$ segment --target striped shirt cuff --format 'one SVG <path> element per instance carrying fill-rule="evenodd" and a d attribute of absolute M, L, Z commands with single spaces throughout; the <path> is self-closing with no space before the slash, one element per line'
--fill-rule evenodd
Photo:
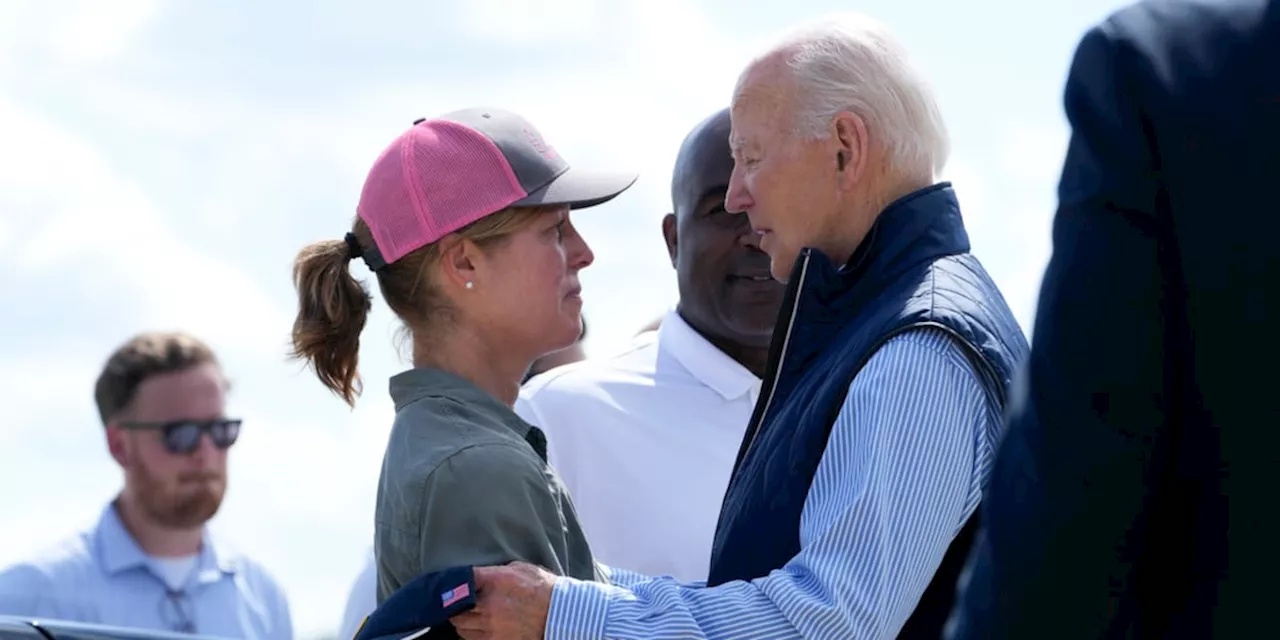
<path fill-rule="evenodd" d="M 566 577 L 558 577 L 555 583 L 550 604 L 544 640 L 604 640 L 606 619 L 610 603 L 615 598 L 627 592 L 622 589 L 598 582 L 582 581 Z"/>

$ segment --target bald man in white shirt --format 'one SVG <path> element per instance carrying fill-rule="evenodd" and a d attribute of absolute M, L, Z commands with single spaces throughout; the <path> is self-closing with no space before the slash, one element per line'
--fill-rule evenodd
<path fill-rule="evenodd" d="M 656 330 L 639 333 L 627 349 L 612 357 L 578 362 L 535 377 L 526 384 L 515 406 L 516 413 L 547 433 L 549 459 L 568 488 L 595 555 L 603 563 L 652 575 L 671 575 L 683 580 L 705 579 L 720 506 L 742 437 L 758 396 L 772 332 L 785 287 L 770 276 L 770 263 L 745 217 L 726 213 L 723 203 L 734 164 L 729 150 L 729 114 L 724 109 L 699 124 L 685 139 L 676 162 L 672 186 L 673 212 L 664 217 L 662 230 L 678 281 L 680 304 L 660 320 Z"/>

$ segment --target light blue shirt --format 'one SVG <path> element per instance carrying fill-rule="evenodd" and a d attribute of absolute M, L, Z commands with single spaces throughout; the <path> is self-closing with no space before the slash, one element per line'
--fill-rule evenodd
<path fill-rule="evenodd" d="M 204 543 L 193 568 L 181 590 L 185 595 L 172 600 L 157 564 L 141 550 L 118 518 L 114 506 L 108 504 L 95 526 L 64 540 L 30 560 L 18 563 L 0 572 L 0 614 L 176 632 L 183 616 L 192 620 L 196 634 L 248 640 L 292 640 L 293 632 L 287 598 L 272 577 L 258 564 L 218 544 L 205 529 Z"/>
<path fill-rule="evenodd" d="M 646 578 L 627 571 L 612 570 L 611 585 L 558 577 L 553 593 L 545 638 L 551 640 L 712 639 L 716 640 L 865 639 L 895 638 L 938 568 L 949 546 L 979 502 L 1001 431 L 1000 409 L 986 396 L 981 380 L 959 345 L 938 329 L 916 329 L 887 341 L 853 379 L 804 504 L 800 525 L 801 551 L 782 568 L 750 582 L 734 581 L 709 589 L 703 582 L 681 583 L 668 577 Z"/>
<path fill-rule="evenodd" d="M 377 607 L 377 588 L 376 557 L 371 546 L 367 553 L 365 565 L 356 579 L 351 588 L 339 631 L 338 640 L 352 640 L 366 619 Z"/>

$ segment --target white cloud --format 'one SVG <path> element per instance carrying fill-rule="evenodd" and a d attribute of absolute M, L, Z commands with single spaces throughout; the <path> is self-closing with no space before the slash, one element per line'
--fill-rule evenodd
<path fill-rule="evenodd" d="M 6 0 L 0 3 L 0 72 L 12 71 L 24 62 L 49 58 L 53 62 L 74 67 L 94 67 L 106 64 L 126 52 L 155 20 L 163 7 L 163 0 L 114 0 L 107 2 L 92 0 Z"/>
<path fill-rule="evenodd" d="M 107 62 L 124 51 L 156 18 L 162 6 L 161 0 L 112 0 L 108 2 L 85 0 L 76 8 L 64 13 L 65 19 L 56 25 L 51 35 L 50 46 L 63 61 L 75 64 L 99 64 Z"/>
<path fill-rule="evenodd" d="M 38 356 L 10 357 L 0 361 L 0 389 L 5 389 L 7 401 L 5 411 L 5 428 L 0 430 L 0 452 L 15 451 L 31 438 L 61 437 L 69 429 L 79 433 L 88 431 L 61 421 L 71 417 L 91 426 L 97 422 L 92 402 L 92 388 L 98 372 L 96 360 L 71 353 L 43 353 Z M 69 389 L 80 390 L 76 393 L 68 393 Z"/>
<path fill-rule="evenodd" d="M 501 41 L 506 44 L 518 45 L 569 39 L 589 34 L 599 22 L 604 3 L 594 0 L 468 0 L 460 6 L 460 27 L 474 37 Z"/>
<path fill-rule="evenodd" d="M 966 227 L 972 230 L 983 225 L 990 215 L 989 211 L 993 204 L 990 197 L 989 188 L 981 172 L 976 170 L 965 158 L 958 158 L 953 155 L 939 179 L 951 182 L 960 204 Z"/>
<path fill-rule="evenodd" d="M 23 240 L 16 252 L 8 255 L 10 267 L 29 276 L 48 277 L 70 271 L 103 290 L 114 290 L 119 303 L 133 298 L 139 306 L 141 324 L 152 326 L 181 326 L 213 341 L 243 344 L 250 348 L 280 347 L 279 329 L 290 321 L 279 303 L 265 296 L 251 279 L 224 256 L 197 248 L 173 229 L 170 213 L 157 209 L 144 192 L 118 171 L 95 147 L 43 116 L 0 100 L 0 138 L 6 142 L 0 150 L 0 219 L 16 227 Z"/>
<path fill-rule="evenodd" d="M 1043 271 L 1050 256 L 1053 213 L 1056 207 L 1056 185 L 1067 140 L 1066 127 L 1042 124 L 1043 120 L 1010 123 L 995 141 L 993 170 L 984 171 L 980 178 L 994 196 L 970 228 L 976 251 L 997 281 L 1027 334 L 1031 334 Z"/>
<path fill-rule="evenodd" d="M 99 77 L 84 77 L 82 90 L 94 98 L 90 106 L 93 111 L 122 129 L 144 131 L 151 136 L 165 136 L 182 143 L 207 137 L 209 132 L 243 117 L 248 110 L 246 105 L 227 96 L 201 95 L 198 100 L 169 91 L 160 86 L 141 86 L 123 83 L 117 80 Z"/>
<path fill-rule="evenodd" d="M 30 22 L 29 18 L 34 2 L 14 2 L 0 2 L 0 80 L 4 79 L 7 74 L 18 64 L 22 55 L 22 35 L 28 27 Z"/>
<path fill-rule="evenodd" d="M 1070 133 L 1064 125 L 1054 127 L 1020 122 L 1009 125 L 1001 143 L 1001 169 L 1006 176 L 1035 184 L 1046 184 L 1056 185 Z"/>

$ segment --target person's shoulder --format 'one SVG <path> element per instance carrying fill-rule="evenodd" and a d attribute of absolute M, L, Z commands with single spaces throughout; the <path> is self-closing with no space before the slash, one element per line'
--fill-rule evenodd
<path fill-rule="evenodd" d="M 949 331 L 934 326 L 925 326 L 908 329 L 888 339 L 872 353 L 862 368 L 849 383 L 842 412 L 863 410 L 867 401 L 886 408 L 923 407 L 936 402 L 958 402 L 981 413 L 986 394 L 983 376 L 971 357 L 969 348 Z"/>
<path fill-rule="evenodd" d="M 234 565 L 235 571 L 253 583 L 262 586 L 266 591 L 283 593 L 284 591 L 274 573 L 261 562 L 252 556 L 244 553 L 237 549 L 225 543 L 219 543 L 219 553 L 229 558 Z"/>
<path fill-rule="evenodd" d="M 522 387 L 520 396 L 527 401 L 534 402 L 552 396 L 577 395 L 593 392 L 606 385 L 627 384 L 643 379 L 651 379 L 656 361 L 658 349 L 658 332 L 647 332 L 633 338 L 624 348 L 606 356 L 584 360 L 559 366 L 533 377 Z"/>
<path fill-rule="evenodd" d="M 463 482 L 472 483 L 482 479 L 486 482 L 535 474 L 542 475 L 542 470 L 535 452 L 530 448 L 517 443 L 499 442 L 484 442 L 463 447 L 445 459 L 433 473 L 431 479 L 437 482 Z"/>
<path fill-rule="evenodd" d="M 67 574 L 64 567 L 49 564 L 36 559 L 27 558 L 19 561 L 0 569 L 0 600 L 21 595 L 27 596 L 52 591 L 57 583 L 58 576 Z"/>
<path fill-rule="evenodd" d="M 446 457 L 467 446 L 478 443 L 500 443 L 510 440 L 506 435 L 512 422 L 520 419 L 511 410 L 492 399 L 462 398 L 442 394 L 422 396 L 396 411 L 391 437 L 392 441 L 417 445 L 416 455 L 429 451 L 432 458 Z"/>
<path fill-rule="evenodd" d="M 462 424 L 468 421 L 477 420 L 491 421 L 495 418 L 491 409 L 469 399 L 464 399 L 444 394 L 424 394 L 398 409 L 395 415 L 394 426 L 420 427 L 424 423 L 428 423 L 435 427 L 444 427 L 454 424 Z"/>
<path fill-rule="evenodd" d="M 100 574 L 93 551 L 93 531 L 81 531 L 61 538 L 37 550 L 18 561 L 0 570 L 0 590 L 8 590 L 19 584 L 34 590 L 84 586 L 87 581 Z"/>
<path fill-rule="evenodd" d="M 428 508 L 433 512 L 446 514 L 452 519 L 465 512 L 471 518 L 489 519 L 506 517 L 512 504 L 526 502 L 529 495 L 544 492 L 550 485 L 547 467 L 533 450 L 510 443 L 485 443 L 466 447 L 443 461 L 426 480 L 424 495 L 433 506 Z"/>
<path fill-rule="evenodd" d="M 871 356 L 850 382 L 838 413 L 837 424 L 855 430 L 866 424 L 875 425 L 896 424 L 895 419 L 915 421 L 945 419 L 958 430 L 984 429 L 1000 421 L 1000 409 L 988 395 L 982 374 L 971 358 L 969 348 L 950 332 L 937 327 L 928 326 L 909 329 L 885 341 Z M 873 419 L 867 417 L 876 414 L 880 417 Z"/>
<path fill-rule="evenodd" d="M 968 373 L 976 373 L 965 347 L 959 339 L 944 329 L 931 326 L 925 326 L 908 329 L 886 340 L 867 362 L 868 367 L 892 366 L 917 368 L 923 371 L 936 371 L 939 365 Z"/>
<path fill-rule="evenodd" d="M 249 600 L 247 609 L 255 612 L 255 616 L 260 618 L 259 624 L 267 625 L 267 637 L 282 639 L 293 637 L 293 625 L 291 608 L 287 593 L 273 573 L 260 562 L 252 557 L 239 552 L 225 542 L 218 542 L 220 553 L 233 557 L 236 575 L 236 582 L 240 597 Z"/>
<path fill-rule="evenodd" d="M 1162 41 L 1171 44 L 1190 38 L 1197 38 L 1202 34 L 1210 34 L 1247 36 L 1275 21 L 1276 4 L 1274 0 L 1142 0 L 1112 12 L 1097 26 L 1101 31 L 1119 39 Z"/>
<path fill-rule="evenodd" d="M 1129 72 L 1147 76 L 1164 84 L 1175 85 L 1184 84 L 1196 78 L 1211 81 L 1223 73 L 1229 74 L 1239 66 L 1236 57 L 1251 52 L 1250 42 L 1262 43 L 1274 37 L 1280 27 L 1275 0 L 1143 0 L 1115 11 L 1086 33 L 1081 44 L 1082 50 L 1110 49 L 1117 63 L 1124 64 Z M 1190 93 L 1195 88 L 1188 86 L 1181 93 Z"/>
<path fill-rule="evenodd" d="M 94 607 L 97 599 L 104 591 L 103 574 L 93 553 L 92 532 L 82 532 L 59 540 L 0 570 L 0 613 L 79 619 Z"/>
<path fill-rule="evenodd" d="M 501 424 L 506 420 L 519 420 L 517 415 L 501 416 L 495 409 L 443 396 L 431 396 L 419 399 L 397 411 L 388 441 L 385 467 L 396 469 L 397 483 L 413 483 L 432 473 L 446 460 L 471 446 L 507 443 L 516 438 L 504 436 L 509 425 Z"/>
<path fill-rule="evenodd" d="M 220 540 L 216 542 L 219 559 L 232 566 L 239 577 L 238 583 L 250 589 L 250 596 L 277 610 L 276 613 L 288 614 L 288 602 L 287 593 L 272 571 L 261 562 L 226 541 Z"/>

